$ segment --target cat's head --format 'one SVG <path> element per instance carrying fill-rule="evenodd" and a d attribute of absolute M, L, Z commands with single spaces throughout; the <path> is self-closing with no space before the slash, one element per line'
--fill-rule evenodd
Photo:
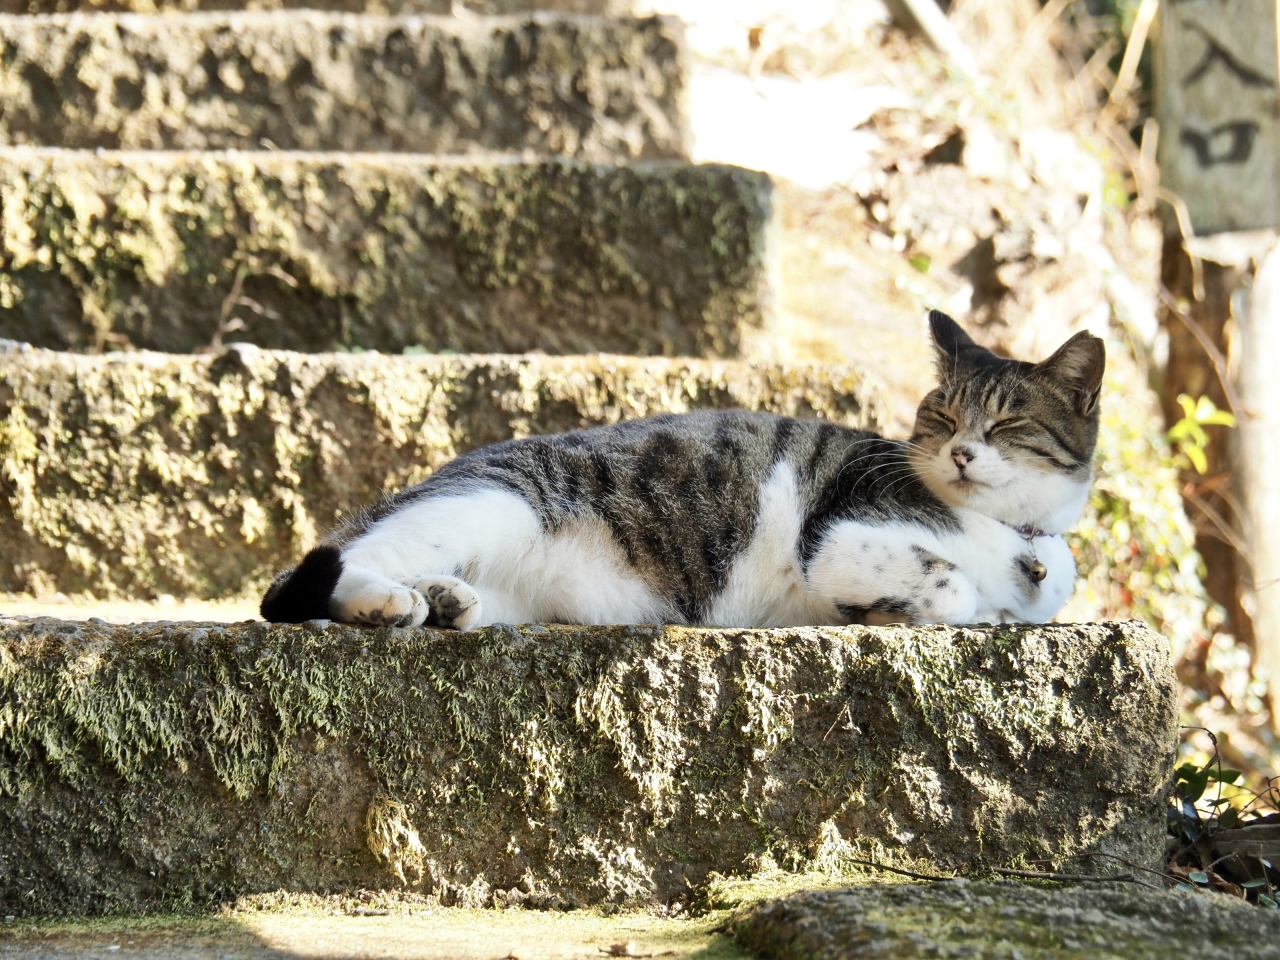
<path fill-rule="evenodd" d="M 919 404 L 909 457 L 916 473 L 932 492 L 950 505 L 971 509 L 1017 527 L 1032 526 L 1048 533 L 1059 533 L 1076 521 L 1086 501 L 1092 477 L 1091 462 L 1097 439 L 1099 395 L 1105 363 L 1104 342 L 1088 333 L 1075 334 L 1049 358 L 1036 364 L 1001 358 L 976 344 L 949 316 L 933 310 L 929 318 L 937 354 L 939 385 Z"/>

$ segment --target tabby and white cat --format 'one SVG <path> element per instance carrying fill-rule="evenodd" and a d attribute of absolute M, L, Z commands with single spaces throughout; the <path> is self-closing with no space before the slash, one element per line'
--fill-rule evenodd
<path fill-rule="evenodd" d="M 816 420 L 743 412 L 704 412 L 660 416 L 564 434 L 503 442 L 461 456 L 418 485 L 365 512 L 276 580 L 262 600 L 262 616 L 278 623 L 328 618 L 345 622 L 466 629 L 495 622 L 668 623 L 747 627 L 851 623 L 884 614 L 915 623 L 1042 622 L 1056 615 L 1074 587 L 1075 560 L 1059 534 L 1077 518 L 1088 495 L 1105 356 L 1102 340 L 1081 332 L 1039 365 L 1000 358 L 975 344 L 950 317 L 930 313 L 941 383 L 921 402 L 912 436 L 906 443 Z"/>

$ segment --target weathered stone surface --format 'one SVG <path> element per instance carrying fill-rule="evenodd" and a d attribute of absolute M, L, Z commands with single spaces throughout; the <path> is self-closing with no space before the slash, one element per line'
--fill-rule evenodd
<path fill-rule="evenodd" d="M 129 12 L 144 13 L 204 10 L 257 10 L 304 9 L 381 14 L 451 14 L 456 0 L 0 0 L 0 13 L 37 14 L 80 12 Z M 630 0 L 462 0 L 458 5 L 466 12 L 489 15 L 541 11 L 596 15 L 624 15 L 633 11 L 636 5 Z"/>
<path fill-rule="evenodd" d="M 1239 960 L 1274 960 L 1280 940 L 1280 912 L 1256 908 L 1226 895 L 1156 890 L 1117 885 L 1040 888 L 1011 883 L 971 883 L 961 880 L 938 883 L 878 886 L 803 893 L 754 908 L 734 924 L 738 942 L 765 960 L 870 960 L 927 957 L 996 960 L 1163 960 L 1197 954 L 1211 943 L 1213 950 Z"/>
<path fill-rule="evenodd" d="M 732 355 L 743 331 L 761 324 L 770 294 L 766 266 L 772 188 L 766 175 L 733 168 L 656 162 L 617 168 L 568 162 L 465 161 L 407 155 L 94 153 L 30 148 L 0 149 L 0 336 L 57 349 L 89 350 L 127 341 L 136 347 L 185 352 L 210 343 L 222 318 L 246 323 L 233 338 L 282 349 L 320 350 L 349 345 L 398 352 L 407 345 L 475 352 L 553 351 Z"/>
<path fill-rule="evenodd" d="M 687 150 L 682 29 L 673 18 L 611 19 L 544 15 L 507 18 L 396 17 L 295 11 L 147 16 L 136 15 L 0 17 L 0 143 L 118 149 L 246 149 L 404 151 L 443 154 L 525 150 L 602 161 L 683 157 Z"/>
<path fill-rule="evenodd" d="M 144 354 L 78 355 L 26 349 L 0 355 L 0 590 L 93 592 L 97 595 L 219 597 L 258 589 L 344 513 L 424 477 L 462 451 L 512 437 L 555 432 L 659 412 L 701 408 L 746 408 L 824 417 L 848 425 L 876 426 L 876 389 L 860 373 L 844 368 L 616 357 L 299 355 L 243 347 L 215 356 Z"/>
<path fill-rule="evenodd" d="M 205 903 L 252 891 L 408 886 L 453 903 L 662 901 L 681 896 L 713 871 L 730 872 L 769 856 L 781 864 L 836 864 L 851 852 L 954 869 L 1099 849 L 1147 863 L 1162 856 L 1165 800 L 1177 736 L 1176 683 L 1164 640 L 1137 622 L 1036 627 L 802 628 L 767 631 L 717 631 L 647 626 L 589 627 L 499 626 L 466 634 L 311 625 L 109 624 L 11 619 L 0 621 L 0 908 L 12 914 L 95 911 Z"/>

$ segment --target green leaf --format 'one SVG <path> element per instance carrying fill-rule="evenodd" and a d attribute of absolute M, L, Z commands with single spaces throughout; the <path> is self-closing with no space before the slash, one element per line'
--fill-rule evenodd
<path fill-rule="evenodd" d="M 1195 444 L 1187 443 L 1181 447 L 1182 451 L 1188 458 L 1191 462 L 1194 469 L 1200 474 L 1206 474 L 1208 467 L 1207 458 L 1201 447 Z"/>
<path fill-rule="evenodd" d="M 1274 899 L 1266 894 L 1259 894 L 1258 898 L 1259 902 L 1269 907 L 1274 908 L 1280 907 Z"/>
<path fill-rule="evenodd" d="M 1219 815 L 1218 822 L 1220 828 L 1229 829 L 1235 826 L 1239 821 L 1239 816 L 1238 812 L 1235 808 L 1229 807 Z"/>
<path fill-rule="evenodd" d="M 1199 418 L 1199 422 L 1204 425 L 1221 425 L 1229 428 L 1233 428 L 1237 426 L 1237 419 L 1230 412 L 1217 410 L 1208 416 Z"/>
<path fill-rule="evenodd" d="M 1208 778 L 1204 772 L 1197 772 L 1187 776 L 1179 786 L 1179 791 L 1183 799 L 1193 804 L 1202 796 L 1207 786 Z M 1194 809 L 1188 811 L 1184 801 L 1184 812 L 1191 816 L 1195 816 Z"/>
<path fill-rule="evenodd" d="M 1259 857 L 1258 861 L 1268 868 L 1272 868 L 1272 864 L 1269 860 Z"/>
<path fill-rule="evenodd" d="M 1180 882 L 1175 885 L 1175 889 L 1187 892 L 1194 892 L 1196 888 L 1189 884 Z"/>
<path fill-rule="evenodd" d="M 1188 879 L 1198 884 L 1208 884 L 1209 878 L 1207 874 L 1203 871 L 1193 871 L 1188 874 Z"/>
<path fill-rule="evenodd" d="M 927 274 L 931 267 L 931 259 L 928 255 L 922 254 L 915 254 L 908 258 L 908 261 L 914 269 L 923 274 Z"/>
<path fill-rule="evenodd" d="M 1240 779 L 1242 775 L 1241 771 L 1230 769 L 1219 771 L 1210 771 L 1209 775 L 1211 779 L 1215 779 L 1223 783 L 1230 784 L 1234 784 Z"/>
<path fill-rule="evenodd" d="M 1253 889 L 1267 885 L 1267 880 L 1264 878 L 1255 878 L 1243 882 L 1240 886 L 1245 889 Z"/>

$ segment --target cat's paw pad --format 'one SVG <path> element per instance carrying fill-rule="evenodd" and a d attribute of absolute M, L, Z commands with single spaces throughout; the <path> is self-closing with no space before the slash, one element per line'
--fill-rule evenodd
<path fill-rule="evenodd" d="M 418 626 L 426 620 L 429 608 L 426 600 L 418 591 L 402 586 L 383 587 L 379 585 L 371 585 L 347 602 L 346 620 L 366 625 L 403 627 Z"/>
<path fill-rule="evenodd" d="M 439 577 L 422 581 L 416 586 L 426 599 L 429 609 L 427 621 L 430 625 L 459 630 L 466 630 L 479 624 L 481 612 L 481 601 L 475 590 L 462 580 L 450 577 Z"/>

